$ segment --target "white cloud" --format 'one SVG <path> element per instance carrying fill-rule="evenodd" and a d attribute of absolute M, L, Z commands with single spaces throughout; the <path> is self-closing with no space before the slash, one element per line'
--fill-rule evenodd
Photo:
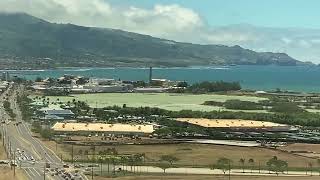
<path fill-rule="evenodd" d="M 257 27 L 249 25 L 234 25 L 222 27 L 210 27 L 202 17 L 196 12 L 192 10 L 176 4 L 162 5 L 164 4 L 158 4 L 149 9 L 133 6 L 124 7 L 112 4 L 105 0 L 0 0 L 0 11 L 11 12 L 24 12 L 52 22 L 65 23 L 70 23 L 87 26 L 94 26 L 120 29 L 179 41 L 208 44 L 241 45 L 243 47 L 259 51 L 265 51 L 284 52 L 300 60 L 311 60 L 315 62 L 320 62 L 320 52 L 317 50 L 320 49 L 320 30 L 296 29 L 287 29 L 267 28 Z"/>
<path fill-rule="evenodd" d="M 203 27 L 204 25 L 203 19 L 197 13 L 190 9 L 188 9 L 176 4 L 168 5 L 157 4 L 151 9 L 145 9 L 132 6 L 125 8 L 112 5 L 104 0 L 0 0 L 0 11 L 13 12 L 25 12 L 52 22 L 71 23 L 87 26 L 93 26 L 113 28 L 121 29 L 156 36 L 181 40 L 198 29 Z"/>

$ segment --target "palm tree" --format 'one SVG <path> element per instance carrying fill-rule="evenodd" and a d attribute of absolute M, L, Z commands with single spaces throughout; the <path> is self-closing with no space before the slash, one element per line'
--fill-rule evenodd
<path fill-rule="evenodd" d="M 248 162 L 251 167 L 251 173 L 252 173 L 255 161 L 253 160 L 255 159 L 250 158 L 248 161 Z"/>
<path fill-rule="evenodd" d="M 319 167 L 320 165 L 320 159 L 317 159 L 317 163 Z M 319 177 L 320 175 L 320 167 L 318 171 L 319 171 Z"/>
<path fill-rule="evenodd" d="M 229 175 L 230 175 L 231 167 L 232 160 L 222 157 L 224 158 L 219 158 L 216 163 L 216 165 L 215 163 L 212 167 L 212 169 L 220 169 L 222 171 L 224 172 L 222 173 L 226 174 L 227 171 L 229 171 Z"/>
<path fill-rule="evenodd" d="M 240 164 L 242 168 L 244 174 L 244 171 L 245 159 L 241 158 L 239 161 Z"/>
<path fill-rule="evenodd" d="M 126 166 L 128 162 L 128 161 L 127 157 L 123 156 L 122 155 L 120 160 L 122 164 L 123 170 L 123 172 L 124 174 L 127 169 L 127 166 Z"/>
<path fill-rule="evenodd" d="M 308 165 L 309 168 L 311 173 L 311 177 L 313 174 L 313 163 L 311 162 L 309 162 Z"/>
<path fill-rule="evenodd" d="M 88 160 L 89 158 L 89 152 L 90 151 L 86 150 L 84 151 L 84 155 L 88 156 L 87 157 Z"/>

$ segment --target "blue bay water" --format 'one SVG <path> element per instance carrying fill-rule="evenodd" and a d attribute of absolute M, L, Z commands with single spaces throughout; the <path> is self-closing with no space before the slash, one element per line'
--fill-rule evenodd
<path fill-rule="evenodd" d="M 229 67 L 203 67 L 181 68 L 153 68 L 153 78 L 163 78 L 172 80 L 187 81 L 188 83 L 192 83 L 204 81 L 215 81 L 219 80 L 228 81 L 239 81 L 244 89 L 263 90 L 274 90 L 278 88 L 285 90 L 307 92 L 320 92 L 320 67 L 314 66 L 300 66 L 296 67 L 274 66 L 231 66 Z M 11 75 L 16 75 L 30 79 L 34 79 L 37 77 L 59 77 L 65 74 L 79 75 L 88 77 L 107 78 L 126 80 L 143 80 L 147 81 L 149 76 L 149 68 L 83 68 L 81 69 L 61 69 L 53 70 L 31 71 L 11 71 Z"/>

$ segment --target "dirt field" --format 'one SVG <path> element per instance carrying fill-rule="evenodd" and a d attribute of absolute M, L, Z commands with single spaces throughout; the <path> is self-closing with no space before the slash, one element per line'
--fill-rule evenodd
<path fill-rule="evenodd" d="M 300 143 L 296 143 L 294 144 L 290 144 L 287 146 L 279 148 L 285 150 L 290 151 L 308 151 L 316 153 L 320 153 L 320 144 L 308 144 Z"/>
<path fill-rule="evenodd" d="M 159 176 L 161 175 L 157 176 L 131 176 L 125 177 L 111 178 L 107 178 L 97 177 L 94 179 L 99 180 L 107 180 L 111 179 L 116 180 L 146 180 L 150 179 L 155 180 L 203 180 L 207 179 L 222 180 L 226 180 L 229 178 L 225 176 L 218 176 L 198 175 L 193 175 L 195 176 L 190 175 L 186 176 L 175 175 Z M 231 176 L 231 180 L 302 180 L 300 179 L 307 180 L 318 180 L 320 176 L 306 177 L 279 177 L 269 176 L 265 177 L 253 176 Z"/>
<path fill-rule="evenodd" d="M 7 158 L 6 154 L 2 145 L 2 142 L 0 145 L 0 159 L 3 160 L 7 159 Z"/>
<path fill-rule="evenodd" d="M 295 154 L 307 157 L 318 159 L 320 159 L 320 144 L 311 144 L 295 143 L 296 144 L 291 144 L 287 146 L 283 147 L 280 147 L 281 150 L 284 150 L 289 152 L 293 152 Z"/>
<path fill-rule="evenodd" d="M 97 153 L 108 148 L 115 148 L 119 154 L 131 154 L 144 153 L 146 158 L 146 163 L 158 163 L 161 155 L 165 155 L 168 154 L 173 155 L 179 158 L 179 161 L 175 163 L 179 166 L 209 166 L 215 163 L 219 158 L 224 157 L 231 159 L 235 165 L 239 165 L 239 159 L 243 158 L 247 160 L 253 158 L 257 165 L 260 161 L 262 167 L 271 157 L 276 156 L 280 159 L 287 161 L 290 167 L 305 167 L 307 163 L 311 162 L 316 165 L 318 160 L 299 156 L 288 153 L 282 152 L 277 150 L 253 147 L 243 147 L 227 146 L 217 145 L 195 144 L 170 144 L 168 145 L 126 145 L 110 146 L 96 147 L 96 153 Z M 70 159 L 71 145 L 59 145 L 56 153 L 60 156 L 62 154 L 64 158 Z M 82 151 L 89 150 L 90 152 L 90 147 L 78 146 L 74 146 L 74 155 L 78 157 L 80 148 Z M 45 142 L 54 152 L 56 147 L 54 142 Z"/>
<path fill-rule="evenodd" d="M 14 178 L 13 173 L 13 171 L 8 167 L 0 167 L 0 180 L 27 180 L 27 178 L 22 170 L 18 170 L 16 171 L 16 175 Z"/>
<path fill-rule="evenodd" d="M 177 118 L 177 121 L 186 122 L 204 127 L 226 128 L 233 128 L 237 127 L 244 128 L 263 128 L 274 127 L 285 126 L 280 124 L 270 122 L 262 121 L 247 120 L 239 119 L 214 119 L 196 118 Z"/>

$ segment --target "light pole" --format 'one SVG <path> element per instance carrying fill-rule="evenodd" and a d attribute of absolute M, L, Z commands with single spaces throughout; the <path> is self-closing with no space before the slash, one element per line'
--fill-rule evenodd
<path fill-rule="evenodd" d="M 74 166 L 74 147 L 72 143 L 72 152 L 71 153 L 72 163 Z"/>
<path fill-rule="evenodd" d="M 14 153 L 14 159 L 13 168 L 14 174 L 13 174 L 15 177 L 15 171 L 16 161 L 15 150 Z"/>

